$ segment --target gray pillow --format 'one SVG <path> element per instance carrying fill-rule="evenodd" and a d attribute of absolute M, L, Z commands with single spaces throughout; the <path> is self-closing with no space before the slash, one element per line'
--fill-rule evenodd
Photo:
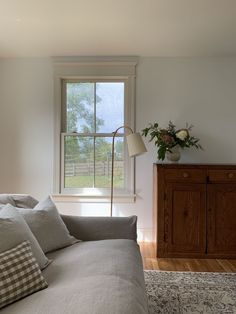
<path fill-rule="evenodd" d="M 42 249 L 45 253 L 59 249 L 73 244 L 79 241 L 69 234 L 69 232 L 58 211 L 55 205 L 49 196 L 47 199 L 43 201 L 38 203 L 34 209 L 17 209 L 22 214 L 24 218 L 31 230 L 34 235 L 38 241 Z"/>
<path fill-rule="evenodd" d="M 11 195 L 5 194 L 0 194 L 0 204 L 8 204 L 8 203 L 14 206 L 16 206 L 16 205 Z"/>
<path fill-rule="evenodd" d="M 45 268 L 50 262 L 45 255 L 42 250 L 38 242 L 31 231 L 24 219 L 12 205 L 6 204 L 0 211 L 0 253 L 10 249 L 23 242 L 28 240 L 31 245 L 32 251 L 39 265 L 40 269 Z"/>
<path fill-rule="evenodd" d="M 13 194 L 11 195 L 15 203 L 15 206 L 21 208 L 34 208 L 38 203 L 38 201 L 36 199 L 29 195 L 25 194 Z"/>

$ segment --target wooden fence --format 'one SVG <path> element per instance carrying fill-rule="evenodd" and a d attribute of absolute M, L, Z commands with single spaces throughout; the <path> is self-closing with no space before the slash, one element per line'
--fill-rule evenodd
<path fill-rule="evenodd" d="M 76 163 L 72 163 L 70 162 L 65 164 L 65 175 L 66 177 L 79 176 L 90 176 L 94 174 L 94 165 L 92 162 Z M 111 175 L 111 161 L 99 161 L 101 162 L 96 162 L 95 167 L 95 171 L 97 176 L 106 176 L 110 177 Z M 114 174 L 116 175 L 123 174 L 124 170 L 124 162 L 122 161 L 115 161 L 114 166 Z"/>

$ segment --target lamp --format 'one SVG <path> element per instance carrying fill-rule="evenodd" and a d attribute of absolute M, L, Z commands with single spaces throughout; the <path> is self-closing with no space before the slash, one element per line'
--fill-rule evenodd
<path fill-rule="evenodd" d="M 110 216 L 112 216 L 113 203 L 114 183 L 114 148 L 115 138 L 119 130 L 123 128 L 129 130 L 130 134 L 126 136 L 127 143 L 128 149 L 129 157 L 133 157 L 138 156 L 146 152 L 147 151 L 144 143 L 140 134 L 138 133 L 134 133 L 134 131 L 129 126 L 125 125 L 123 125 L 116 129 L 112 134 L 113 134 L 112 143 L 112 160 L 111 179 L 111 197 L 110 212 Z"/>

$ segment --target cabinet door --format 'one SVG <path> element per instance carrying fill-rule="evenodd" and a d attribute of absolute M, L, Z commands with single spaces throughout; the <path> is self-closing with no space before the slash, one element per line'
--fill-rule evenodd
<path fill-rule="evenodd" d="M 173 256 L 184 256 L 184 253 L 189 256 L 200 255 L 204 254 L 206 250 L 206 184 L 189 184 L 187 185 L 175 183 L 171 184 L 167 184 L 165 220 L 165 233 L 167 245 L 167 251 L 170 257 L 173 252 Z"/>
<path fill-rule="evenodd" d="M 208 253 L 224 255 L 229 256 L 236 256 L 236 184 L 208 184 L 208 211 L 207 222 L 208 220 L 207 249 Z"/>

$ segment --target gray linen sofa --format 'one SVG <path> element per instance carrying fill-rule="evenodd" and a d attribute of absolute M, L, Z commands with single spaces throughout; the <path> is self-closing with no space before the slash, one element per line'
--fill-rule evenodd
<path fill-rule="evenodd" d="M 71 234 L 82 241 L 66 248 L 58 250 L 46 255 L 54 261 L 43 271 L 43 275 L 47 281 L 49 285 L 47 289 L 40 291 L 12 304 L 1 310 L 1 314 L 120 314 L 144 314 L 148 313 L 142 262 L 138 244 L 136 242 L 136 228 L 137 216 L 121 218 L 109 217 L 85 217 L 63 216 L 62 217 Z"/>

